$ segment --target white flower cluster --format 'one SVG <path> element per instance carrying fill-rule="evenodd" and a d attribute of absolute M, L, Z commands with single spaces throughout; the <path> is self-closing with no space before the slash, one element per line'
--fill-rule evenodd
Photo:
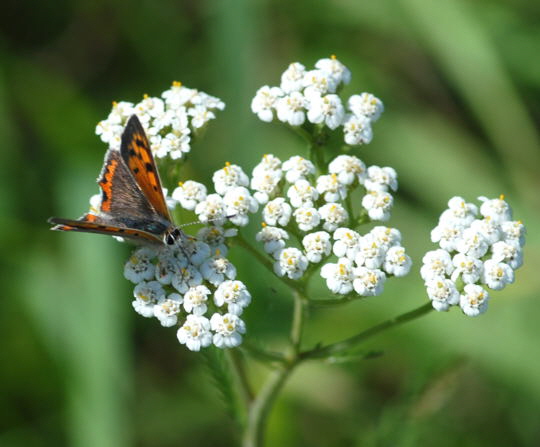
<path fill-rule="evenodd" d="M 486 312 L 490 296 L 483 286 L 493 290 L 502 290 L 506 285 L 514 282 L 514 270 L 522 266 L 525 228 L 521 221 L 512 221 L 512 210 L 502 196 L 496 199 L 478 198 L 482 203 L 479 210 L 476 205 L 466 202 L 462 197 L 453 197 L 448 203 L 448 209 L 441 214 L 438 225 L 431 231 L 431 240 L 439 244 L 439 249 L 427 252 L 423 259 L 421 274 L 434 308 L 439 311 L 447 311 L 451 306 L 458 305 L 467 316 L 476 316 Z"/>
<path fill-rule="evenodd" d="M 236 279 L 236 270 L 234 266 L 216 246 L 202 241 L 204 234 L 199 234 L 202 240 L 194 240 L 186 237 L 182 248 L 145 246 L 134 251 L 124 268 L 124 276 L 135 284 L 133 306 L 136 312 L 145 317 L 156 317 L 165 327 L 178 326 L 177 336 L 179 341 L 192 351 L 197 351 L 212 344 L 220 348 L 228 348 L 238 346 L 246 329 L 240 315 L 251 300 L 251 296 L 245 285 Z M 202 229 L 208 232 L 220 232 L 220 229 Z M 213 240 L 220 246 L 219 237 Z M 211 317 L 206 316 L 211 308 Z"/>
<path fill-rule="evenodd" d="M 180 248 L 146 246 L 136 250 L 125 265 L 124 276 L 135 284 L 133 307 L 140 314 L 146 317 L 156 317 L 163 326 L 180 326 L 177 333 L 178 340 L 193 352 L 213 344 L 221 349 L 239 346 L 246 328 L 240 317 L 243 310 L 251 301 L 251 296 L 246 287 L 241 281 L 236 280 L 236 268 L 226 257 L 228 250 L 226 239 L 237 234 L 237 229 L 224 227 L 228 222 L 241 227 L 248 223 L 248 213 L 256 212 L 259 205 L 248 190 L 249 178 L 240 167 L 227 163 L 225 167 L 213 173 L 213 182 L 216 193 L 208 194 L 207 189 L 203 184 L 190 180 L 180 184 L 167 199 L 168 205 L 172 208 L 178 204 L 185 209 L 194 211 L 201 222 L 209 224 L 198 232 L 196 240 L 186 236 Z M 213 312 L 212 316 L 207 317 L 210 308 Z"/>
<path fill-rule="evenodd" d="M 321 273 L 331 291 L 338 294 L 347 294 L 354 288 L 357 293 L 364 296 L 380 294 L 386 275 L 403 276 L 409 272 L 411 261 L 400 244 L 401 235 L 398 230 L 377 226 L 369 233 L 363 236 L 348 227 L 356 227 L 358 216 L 351 216 L 352 209 L 347 206 L 347 197 L 355 187 L 363 186 L 367 191 L 362 200 L 363 212 L 373 220 L 388 220 L 393 198 L 387 191 L 397 189 L 396 172 L 391 168 L 367 167 L 358 157 L 347 155 L 338 155 L 328 166 L 329 174 L 316 177 L 313 162 L 296 155 L 283 163 L 274 155 L 265 155 L 262 160 L 253 170 L 251 188 L 255 191 L 254 196 L 264 207 L 262 212 L 263 228 L 257 235 L 257 240 L 264 243 L 264 250 L 275 258 L 274 269 L 277 275 L 297 279 L 302 277 L 310 263 L 315 264 L 328 259 L 332 252 L 338 257 L 338 264 L 328 263 L 322 267 Z M 304 233 L 301 241 L 302 249 L 286 246 L 291 232 L 296 235 Z"/>
<path fill-rule="evenodd" d="M 148 136 L 152 151 L 155 157 L 160 158 L 168 156 L 175 160 L 181 158 L 190 151 L 191 136 L 204 126 L 209 121 L 215 118 L 215 111 L 224 109 L 225 105 L 221 100 L 198 90 L 185 87 L 179 82 L 173 82 L 172 87 L 162 93 L 161 98 L 145 95 L 142 101 L 136 104 L 124 101 L 113 103 L 113 107 L 107 119 L 97 123 L 96 134 L 112 148 L 119 148 L 123 131 L 127 121 L 134 113 L 138 117 Z"/>
<path fill-rule="evenodd" d="M 184 209 L 194 211 L 197 215 L 200 222 L 205 223 L 211 223 L 215 226 L 220 227 L 229 222 L 237 226 L 246 226 L 249 221 L 249 213 L 254 213 L 258 210 L 259 204 L 248 189 L 250 179 L 240 166 L 231 164 L 227 162 L 223 168 L 215 172 L 212 179 L 216 193 L 208 194 L 204 184 L 193 181 L 180 182 L 178 187 L 172 192 L 172 199 L 179 203 Z"/>
<path fill-rule="evenodd" d="M 306 70 L 305 66 L 297 62 L 292 63 L 281 75 L 281 83 L 279 87 L 262 86 L 257 92 L 251 103 L 251 109 L 262 121 L 271 122 L 276 116 L 279 121 L 287 123 L 292 126 L 301 126 L 306 122 L 327 126 L 331 131 L 343 126 L 345 144 L 350 145 L 368 144 L 372 138 L 372 131 L 371 124 L 378 119 L 384 109 L 381 101 L 370 93 L 353 94 L 347 101 L 345 106 L 337 93 L 342 85 L 350 83 L 351 73 L 347 67 L 337 60 L 334 55 L 329 58 L 320 59 L 312 70 Z"/>

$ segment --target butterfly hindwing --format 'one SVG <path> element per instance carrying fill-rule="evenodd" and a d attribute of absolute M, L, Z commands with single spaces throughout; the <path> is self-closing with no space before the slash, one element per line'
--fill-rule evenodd
<path fill-rule="evenodd" d="M 140 218 L 161 220 L 158 215 L 142 192 L 120 154 L 117 150 L 110 149 L 106 154 L 103 167 L 98 182 L 102 192 L 102 198 L 100 208 L 100 212 L 105 215 L 112 216 L 129 216 L 135 218 Z"/>
<path fill-rule="evenodd" d="M 120 153 L 122 158 L 129 169 L 135 180 L 142 192 L 156 212 L 164 219 L 170 222 L 172 220 L 168 210 L 162 189 L 161 183 L 148 140 L 139 119 L 134 114 L 128 121 L 122 136 Z"/>
<path fill-rule="evenodd" d="M 148 232 L 140 229 L 124 227 L 119 222 L 112 222 L 108 220 L 92 214 L 86 214 L 78 220 L 65 219 L 61 218 L 50 218 L 48 222 L 56 225 L 51 230 L 62 231 L 69 231 L 93 233 L 117 236 L 134 240 L 145 240 L 154 243 L 162 241 L 159 237 Z"/>

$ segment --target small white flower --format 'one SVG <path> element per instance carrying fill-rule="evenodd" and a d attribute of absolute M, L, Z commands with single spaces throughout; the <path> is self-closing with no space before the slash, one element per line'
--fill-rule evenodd
<path fill-rule="evenodd" d="M 395 245 L 401 244 L 401 234 L 398 229 L 382 226 L 375 226 L 369 233 L 383 246 L 387 249 Z"/>
<path fill-rule="evenodd" d="M 469 316 L 477 316 L 486 312 L 490 295 L 480 286 L 472 284 L 467 284 L 464 288 L 464 293 L 460 297 L 460 307 L 465 314 Z"/>
<path fill-rule="evenodd" d="M 447 311 L 451 305 L 455 305 L 459 303 L 460 296 L 454 284 L 451 280 L 440 277 L 426 281 L 427 294 L 432 301 L 433 308 L 438 311 Z"/>
<path fill-rule="evenodd" d="M 329 290 L 336 294 L 345 295 L 353 290 L 353 261 L 347 258 L 339 258 L 337 263 L 328 263 L 323 266 L 320 273 L 322 278 L 326 279 L 326 283 Z"/>
<path fill-rule="evenodd" d="M 176 109 L 186 104 L 191 103 L 192 99 L 198 94 L 197 90 L 188 88 L 184 86 L 178 82 L 174 82 L 170 89 L 163 92 L 161 96 L 164 98 L 166 105 L 173 109 Z"/>
<path fill-rule="evenodd" d="M 482 261 L 476 258 L 459 253 L 453 257 L 452 262 L 455 268 L 451 276 L 452 281 L 456 282 L 460 275 L 463 282 L 467 284 L 474 284 L 481 278 L 483 270 L 483 265 Z"/>
<path fill-rule="evenodd" d="M 190 287 L 184 295 L 183 305 L 186 312 L 196 315 L 200 316 L 207 312 L 207 304 L 208 296 L 211 292 L 207 287 L 203 285 L 198 285 L 200 286 Z"/>
<path fill-rule="evenodd" d="M 134 294 L 135 299 L 132 303 L 134 310 L 141 315 L 148 318 L 154 316 L 154 305 L 159 303 L 165 298 L 165 292 L 161 284 L 156 281 L 151 281 L 149 282 L 141 282 L 135 286 L 133 294 Z"/>
<path fill-rule="evenodd" d="M 225 103 L 218 98 L 208 94 L 204 92 L 198 91 L 196 95 L 192 98 L 191 102 L 195 105 L 203 106 L 209 109 L 216 109 L 221 111 L 225 109 Z"/>
<path fill-rule="evenodd" d="M 328 203 L 319 208 L 319 213 L 321 217 L 324 221 L 323 228 L 328 231 L 334 231 L 341 226 L 347 222 L 349 218 L 348 213 L 342 205 L 338 203 Z"/>
<path fill-rule="evenodd" d="M 439 223 L 445 223 L 466 226 L 470 225 L 476 218 L 478 211 L 476 205 L 466 202 L 462 197 L 456 196 L 449 200 L 448 205 L 448 209 L 442 213 L 439 219 Z"/>
<path fill-rule="evenodd" d="M 314 97 L 320 96 L 329 93 L 333 93 L 336 91 L 337 83 L 330 73 L 319 69 L 316 69 L 305 72 L 303 80 L 304 92 L 305 97 L 311 101 Z"/>
<path fill-rule="evenodd" d="M 343 122 L 344 140 L 347 145 L 355 145 L 368 144 L 372 141 L 373 133 L 370 119 L 364 116 L 358 116 L 354 114 L 346 114 L 344 117 Z"/>
<path fill-rule="evenodd" d="M 306 177 L 315 173 L 315 167 L 311 161 L 304 158 L 300 156 L 294 156 L 289 159 L 283 163 L 282 168 L 286 175 L 286 179 L 290 184 L 294 183 L 298 180 Z"/>
<path fill-rule="evenodd" d="M 355 256 L 359 249 L 360 235 L 356 232 L 348 228 L 338 228 L 333 235 L 335 242 L 333 246 L 333 252 L 338 258 L 345 257 L 354 260 Z"/>
<path fill-rule="evenodd" d="M 425 254 L 422 260 L 423 264 L 420 271 L 421 276 L 426 282 L 447 275 L 449 275 L 453 272 L 454 268 L 450 254 L 446 251 L 442 249 L 436 249 L 438 250 L 429 251 Z"/>
<path fill-rule="evenodd" d="M 231 223 L 238 226 L 245 226 L 249 221 L 248 213 L 255 213 L 258 209 L 258 203 L 250 194 L 247 188 L 243 187 L 236 187 L 228 190 L 223 199 L 225 206 L 225 211 Z"/>
<path fill-rule="evenodd" d="M 191 126 L 195 129 L 201 128 L 208 122 L 216 117 L 214 113 L 210 110 L 203 106 L 195 106 L 187 110 L 188 115 L 192 117 L 191 120 Z"/>
<path fill-rule="evenodd" d="M 183 132 L 183 133 L 173 130 L 163 137 L 159 135 L 151 137 L 152 149 L 153 152 L 159 159 L 169 155 L 171 159 L 176 160 L 181 159 L 184 155 L 190 151 L 190 144 L 191 138 L 188 132 Z"/>
<path fill-rule="evenodd" d="M 232 348 L 240 345 L 242 341 L 242 337 L 241 334 L 244 334 L 246 330 L 244 322 L 235 314 L 230 313 L 223 315 L 216 313 L 211 318 L 210 323 L 212 329 L 215 333 L 213 337 L 213 342 L 216 347 L 221 348 Z"/>
<path fill-rule="evenodd" d="M 185 259 L 187 255 L 188 260 L 187 264 L 194 266 L 198 266 L 204 262 L 211 254 L 211 249 L 209 245 L 203 241 L 188 237 L 184 235 L 181 245 L 177 251 L 177 256 L 181 259 Z"/>
<path fill-rule="evenodd" d="M 178 273 L 181 269 L 187 266 L 187 262 L 185 258 L 179 259 L 175 256 L 173 251 L 169 250 L 163 250 L 159 255 L 157 264 L 155 270 L 155 279 L 161 283 L 166 285 L 171 284 L 172 280 Z"/>
<path fill-rule="evenodd" d="M 288 233 L 283 229 L 271 226 L 267 226 L 264 224 L 262 229 L 258 232 L 256 236 L 256 240 L 260 242 L 264 242 L 264 249 L 266 253 L 273 254 L 286 246 L 285 240 L 289 238 Z"/>
<path fill-rule="evenodd" d="M 178 321 L 178 315 L 181 311 L 182 297 L 176 293 L 172 293 L 164 300 L 158 304 L 154 304 L 154 313 L 155 317 L 159 320 L 162 326 L 166 327 L 170 327 L 176 325 Z"/>
<path fill-rule="evenodd" d="M 440 222 L 431 232 L 431 241 L 435 243 L 439 243 L 439 245 L 443 250 L 452 251 L 457 250 L 457 246 L 461 239 L 462 234 L 464 227 L 460 224 L 453 221 L 451 222 Z"/>
<path fill-rule="evenodd" d="M 239 315 L 243 312 L 243 309 L 249 305 L 251 301 L 251 296 L 244 283 L 236 280 L 235 281 L 227 280 L 220 284 L 214 294 L 214 301 L 217 307 L 221 307 L 226 304 L 228 309 L 228 312 L 232 314 Z"/>
<path fill-rule="evenodd" d="M 520 246 L 524 246 L 525 240 L 526 229 L 521 221 L 506 221 L 501 223 L 501 227 L 500 225 L 503 240 L 508 241 L 506 242 L 514 241 L 518 242 Z"/>
<path fill-rule="evenodd" d="M 368 191 L 374 191 L 387 192 L 390 188 L 392 191 L 396 191 L 398 187 L 397 178 L 397 173 L 393 168 L 389 167 L 370 166 L 367 170 L 367 176 L 365 180 L 364 185 Z"/>
<path fill-rule="evenodd" d="M 292 126 L 301 126 L 305 121 L 305 114 L 306 100 L 302 93 L 296 91 L 280 98 L 276 102 L 275 107 L 278 119 L 283 122 L 285 122 Z"/>
<path fill-rule="evenodd" d="M 285 227 L 289 223 L 292 213 L 292 207 L 286 202 L 284 198 L 279 197 L 267 203 L 264 208 L 262 213 L 263 219 L 266 224 L 274 226 L 277 225 Z"/>
<path fill-rule="evenodd" d="M 513 269 L 518 269 L 523 263 L 523 255 L 521 247 L 517 241 L 511 241 L 507 242 L 503 241 L 499 241 L 492 245 L 491 249 L 492 251 L 492 259 L 497 262 L 503 262 L 509 265 Z"/>
<path fill-rule="evenodd" d="M 108 144 L 114 148 L 119 148 L 120 144 L 120 140 L 119 136 L 123 133 L 123 125 L 112 122 L 108 119 L 99 122 L 96 127 L 95 132 L 100 137 L 103 142 Z"/>
<path fill-rule="evenodd" d="M 317 184 L 316 188 L 319 194 L 324 194 L 324 200 L 327 202 L 333 202 L 344 199 L 347 195 L 347 190 L 344 184 L 340 184 L 337 174 L 331 174 L 327 175 L 322 175 L 317 178 Z"/>
<path fill-rule="evenodd" d="M 372 269 L 364 267 L 357 267 L 353 269 L 354 278 L 353 283 L 354 290 L 361 296 L 379 296 L 383 291 L 384 283 L 386 279 L 386 275 L 380 269 Z"/>
<path fill-rule="evenodd" d="M 491 260 L 487 260 L 484 264 L 483 281 L 488 287 L 494 290 L 499 290 L 503 289 L 506 285 L 514 282 L 514 272 L 512 268 L 508 265 L 504 263 Z"/>
<path fill-rule="evenodd" d="M 284 92 L 289 93 L 296 91 L 300 91 L 303 86 L 303 81 L 305 73 L 305 68 L 301 63 L 296 62 L 290 64 L 288 68 L 285 70 L 281 76 L 281 82 L 280 87 Z"/>
<path fill-rule="evenodd" d="M 364 92 L 358 95 L 353 95 L 349 98 L 348 103 L 348 109 L 354 114 L 358 116 L 364 116 L 368 117 L 372 122 L 376 121 L 384 110 L 384 107 L 382 102 L 372 94 Z"/>
<path fill-rule="evenodd" d="M 124 269 L 124 277 L 132 282 L 136 284 L 146 280 L 153 279 L 155 274 L 155 266 L 151 261 L 156 255 L 156 251 L 150 247 L 143 247 L 138 249 L 134 252 L 126 263 Z"/>
<path fill-rule="evenodd" d="M 386 221 L 389 219 L 393 203 L 393 198 L 388 192 L 374 191 L 370 191 L 362 198 L 362 206 L 366 209 L 371 220 Z"/>
<path fill-rule="evenodd" d="M 181 344 L 185 344 L 188 349 L 192 351 L 200 351 L 201 347 L 208 347 L 212 342 L 212 334 L 210 330 L 210 321 L 205 317 L 190 314 L 181 328 L 177 331 L 177 338 Z"/>
<path fill-rule="evenodd" d="M 305 232 L 310 231 L 319 225 L 321 217 L 319 213 L 315 208 L 311 207 L 300 207 L 295 210 L 293 214 L 300 230 Z"/>
<path fill-rule="evenodd" d="M 195 266 L 188 264 L 187 266 L 181 269 L 177 273 L 172 279 L 171 284 L 176 290 L 182 294 L 186 292 L 190 287 L 200 285 L 203 279 L 201 274 Z"/>
<path fill-rule="evenodd" d="M 251 103 L 251 109 L 263 122 L 271 122 L 273 118 L 273 109 L 277 99 L 285 94 L 280 88 L 276 87 L 263 86 L 257 90 L 256 94 Z"/>
<path fill-rule="evenodd" d="M 294 280 L 301 278 L 308 266 L 308 260 L 299 249 L 292 247 L 282 249 L 274 254 L 276 261 L 274 264 L 274 271 L 279 277 L 286 276 Z"/>
<path fill-rule="evenodd" d="M 274 195 L 278 188 L 279 183 L 282 177 L 282 171 L 272 171 L 268 170 L 266 171 L 258 171 L 257 174 L 252 177 L 251 182 L 251 189 L 255 190 L 254 197 L 260 204 L 265 204 L 269 201 L 270 197 Z"/>
<path fill-rule="evenodd" d="M 320 262 L 323 256 L 327 256 L 330 254 L 332 247 L 330 241 L 330 236 L 327 232 L 319 231 L 307 235 L 303 238 L 302 243 L 305 250 L 307 259 L 312 263 L 316 263 Z"/>
<path fill-rule="evenodd" d="M 287 192 L 288 197 L 292 206 L 296 208 L 301 207 L 312 207 L 314 203 L 318 198 L 319 194 L 316 188 L 311 185 L 307 180 L 301 178 L 295 181 L 295 183 L 290 186 Z"/>
<path fill-rule="evenodd" d="M 170 211 L 174 210 L 177 204 L 177 203 L 172 197 L 168 195 L 168 189 L 162 187 L 162 190 L 165 201 L 167 206 Z"/>
<path fill-rule="evenodd" d="M 234 265 L 227 259 L 217 254 L 216 255 L 204 262 L 201 266 L 200 270 L 204 278 L 216 287 L 226 279 L 235 279 L 237 271 Z"/>
<path fill-rule="evenodd" d="M 483 219 L 476 219 L 470 224 L 470 228 L 482 234 L 490 246 L 501 239 L 501 233 L 500 226 L 489 218 Z"/>
<path fill-rule="evenodd" d="M 458 242 L 456 248 L 459 252 L 476 258 L 480 258 L 485 255 L 489 247 L 489 245 L 485 238 L 482 234 L 471 228 L 468 228 L 462 231 L 461 239 Z"/>
<path fill-rule="evenodd" d="M 218 194 L 223 195 L 230 189 L 240 186 L 247 187 L 249 184 L 249 178 L 240 166 L 234 165 L 227 162 L 225 167 L 215 172 L 212 178 L 214 184 L 215 190 Z"/>
<path fill-rule="evenodd" d="M 351 74 L 350 70 L 333 55 L 329 58 L 326 58 L 318 60 L 315 65 L 316 68 L 328 73 L 332 77 L 335 84 L 338 85 L 341 83 L 348 84 L 351 79 Z"/>
<path fill-rule="evenodd" d="M 126 101 L 121 101 L 117 102 L 113 102 L 113 106 L 111 111 L 107 119 L 110 122 L 114 124 L 118 124 L 123 127 L 129 117 L 135 113 L 134 104 L 130 102 Z"/>
<path fill-rule="evenodd" d="M 252 177 L 254 177 L 267 172 L 268 171 L 279 177 L 281 180 L 282 174 L 281 167 L 282 163 L 280 159 L 272 154 L 265 154 L 262 158 L 261 162 L 255 166 L 252 172 Z"/>
<path fill-rule="evenodd" d="M 412 265 L 412 261 L 410 257 L 405 253 L 405 249 L 400 246 L 393 246 L 387 251 L 383 266 L 384 271 L 389 274 L 393 275 L 396 277 L 402 277 L 408 274 Z"/>
<path fill-rule="evenodd" d="M 504 195 L 501 195 L 499 198 L 490 200 L 485 197 L 479 197 L 478 199 L 483 202 L 480 208 L 480 212 L 482 216 L 486 217 L 490 217 L 493 221 L 500 224 L 506 221 L 512 221 L 512 210 L 510 206 L 504 199 Z"/>
<path fill-rule="evenodd" d="M 309 121 L 313 123 L 324 123 L 332 130 L 340 126 L 343 122 L 345 114 L 341 99 L 336 94 L 330 94 L 323 96 L 312 96 L 310 99 L 310 104 L 307 115 Z"/>
<path fill-rule="evenodd" d="M 210 194 L 201 202 L 197 204 L 195 208 L 195 212 L 201 222 L 205 223 L 210 221 L 217 225 L 223 225 L 225 221 L 226 214 L 225 213 L 225 206 L 223 202 L 223 198 L 217 194 Z"/>
<path fill-rule="evenodd" d="M 233 237 L 237 235 L 238 231 L 236 228 L 227 229 L 217 226 L 207 226 L 209 227 L 204 227 L 198 231 L 197 235 L 197 239 L 207 244 L 211 248 L 210 252 L 214 254 L 217 249 L 222 255 L 226 256 L 228 251 L 226 244 L 226 238 Z"/>
<path fill-rule="evenodd" d="M 328 168 L 330 174 L 336 174 L 339 182 L 345 185 L 351 185 L 356 180 L 358 180 L 360 184 L 363 184 L 366 174 L 366 166 L 360 159 L 354 156 L 346 155 L 339 155 L 329 164 Z"/>
<path fill-rule="evenodd" d="M 355 257 L 355 261 L 358 266 L 364 266 L 371 269 L 378 269 L 384 262 L 386 254 L 386 248 L 378 243 L 378 242 L 370 233 L 360 238 L 358 250 Z"/>
<path fill-rule="evenodd" d="M 90 212 L 93 214 L 97 214 L 100 212 L 102 200 L 102 194 L 95 194 L 90 197 L 89 201 L 90 207 Z"/>
<path fill-rule="evenodd" d="M 165 105 L 164 101 L 160 98 L 145 96 L 143 100 L 134 106 L 134 112 L 138 115 L 142 115 L 147 114 L 151 118 L 155 118 L 160 116 L 164 114 L 165 110 Z"/>
<path fill-rule="evenodd" d="M 179 202 L 182 207 L 187 210 L 194 210 L 197 204 L 205 200 L 207 196 L 207 190 L 205 185 L 201 183 L 189 180 L 185 182 L 180 182 L 178 187 L 174 190 L 172 194 L 172 198 L 178 202 Z"/>

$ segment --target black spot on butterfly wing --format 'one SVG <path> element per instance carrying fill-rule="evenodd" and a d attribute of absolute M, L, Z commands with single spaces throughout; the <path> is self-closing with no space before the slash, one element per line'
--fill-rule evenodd
<path fill-rule="evenodd" d="M 137 184 L 155 211 L 165 220 L 171 222 L 172 220 L 162 190 L 161 182 L 146 134 L 137 116 L 133 115 L 129 119 L 122 135 L 120 153 L 126 165 L 131 172 Z"/>

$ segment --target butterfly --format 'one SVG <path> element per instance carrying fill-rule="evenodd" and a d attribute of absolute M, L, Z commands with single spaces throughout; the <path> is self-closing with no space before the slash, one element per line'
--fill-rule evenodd
<path fill-rule="evenodd" d="M 97 181 L 101 191 L 101 202 L 98 214 L 88 213 L 76 220 L 53 217 L 48 222 L 54 225 L 51 230 L 83 232 L 120 236 L 134 242 L 152 244 L 177 245 L 185 235 L 173 222 L 165 200 L 158 171 L 150 147 L 148 139 L 140 122 L 136 115 L 131 115 L 122 134 L 120 150 L 110 148 L 106 153 L 102 170 Z"/>

